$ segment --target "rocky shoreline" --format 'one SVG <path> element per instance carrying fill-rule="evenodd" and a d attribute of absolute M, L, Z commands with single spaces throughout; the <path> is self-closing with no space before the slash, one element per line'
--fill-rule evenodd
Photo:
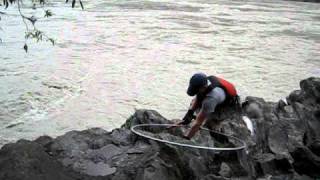
<path fill-rule="evenodd" d="M 281 180 L 311 180 L 320 178 L 320 78 L 308 78 L 300 82 L 301 90 L 294 91 L 284 100 L 277 102 L 266 102 L 262 98 L 252 97 L 247 97 L 241 113 L 232 109 L 226 109 L 224 113 L 225 117 L 220 129 L 223 133 L 237 137 L 247 142 L 247 149 L 240 151 L 213 151 L 182 147 L 161 143 L 138 136 L 130 131 L 130 127 L 139 124 L 164 124 L 173 123 L 152 110 L 137 110 L 126 122 L 122 127 L 109 132 L 99 128 L 90 129 L 82 131 L 72 131 L 54 139 L 48 136 L 43 136 L 33 141 L 23 140 L 3 146 L 0 152 L 0 180 L 148 180 L 234 180 L 238 179 Z M 191 141 L 181 138 L 184 128 L 179 128 L 169 131 L 150 128 L 142 130 L 155 137 L 183 143 L 198 144 L 209 146 L 238 146 L 231 139 L 220 137 L 213 133 L 201 131 Z M 252 121 L 254 132 L 250 132 L 243 120 L 243 115 Z M 213 127 L 210 123 L 206 123 L 207 128 Z"/>

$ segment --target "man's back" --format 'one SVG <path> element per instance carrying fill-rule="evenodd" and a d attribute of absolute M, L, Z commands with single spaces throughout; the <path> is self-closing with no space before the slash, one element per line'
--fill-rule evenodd
<path fill-rule="evenodd" d="M 215 87 L 208 93 L 203 101 L 201 106 L 201 110 L 207 115 L 214 112 L 216 108 L 216 106 L 224 102 L 226 98 L 226 94 L 224 90 L 223 89 L 219 87 Z"/>

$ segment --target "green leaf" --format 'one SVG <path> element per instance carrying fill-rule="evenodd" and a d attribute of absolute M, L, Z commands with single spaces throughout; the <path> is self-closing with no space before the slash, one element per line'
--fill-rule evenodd
<path fill-rule="evenodd" d="M 28 47 L 26 43 L 23 48 L 27 54 L 28 51 Z"/>
<path fill-rule="evenodd" d="M 82 1 L 81 0 L 79 1 L 81 6 L 82 10 L 84 10 L 84 7 Z"/>
<path fill-rule="evenodd" d="M 45 10 L 45 14 L 44 17 L 48 17 L 47 18 L 52 16 L 52 12 L 49 10 Z"/>
<path fill-rule="evenodd" d="M 25 19 L 29 20 L 33 25 L 36 23 L 37 19 L 35 16 L 32 16 Z"/>
<path fill-rule="evenodd" d="M 26 32 L 25 35 L 25 39 L 29 39 L 30 37 L 31 35 L 32 37 L 32 33 L 30 32 Z"/>
<path fill-rule="evenodd" d="M 7 9 L 9 5 L 8 1 L 6 0 L 4 0 L 5 9 Z"/>
<path fill-rule="evenodd" d="M 72 3 L 72 8 L 76 7 L 75 6 L 76 0 L 73 0 Z"/>
<path fill-rule="evenodd" d="M 53 44 L 51 45 L 55 45 L 55 43 L 54 39 L 50 38 L 47 40 L 49 41 Z"/>

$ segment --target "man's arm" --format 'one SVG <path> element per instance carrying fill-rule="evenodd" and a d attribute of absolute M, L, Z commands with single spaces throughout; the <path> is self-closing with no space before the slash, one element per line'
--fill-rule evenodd
<path fill-rule="evenodd" d="M 213 113 L 215 110 L 215 108 L 218 103 L 216 99 L 214 98 L 208 97 L 203 101 L 201 109 L 198 115 L 197 115 L 195 124 L 192 127 L 189 132 L 185 137 L 189 139 L 193 137 L 197 132 L 203 123 L 206 119 L 208 114 Z"/>
<path fill-rule="evenodd" d="M 197 116 L 196 118 L 196 122 L 194 124 L 191 128 L 187 135 L 185 136 L 189 139 L 191 139 L 199 129 L 203 123 L 205 121 L 206 117 L 205 113 L 201 110 Z"/>
<path fill-rule="evenodd" d="M 193 116 L 194 111 L 198 108 L 198 104 L 196 96 L 191 102 L 187 113 L 183 119 L 183 121 L 178 122 L 173 125 L 167 128 L 170 129 L 171 129 L 178 126 L 185 125 L 189 124 L 190 123 L 192 119 L 191 119 L 192 117 L 190 116 Z M 189 120 L 184 119 L 187 118 L 185 117 L 190 118 Z"/>
<path fill-rule="evenodd" d="M 195 111 L 197 108 L 198 105 L 197 102 L 198 104 L 196 96 L 192 101 L 190 105 L 189 109 Z"/>
<path fill-rule="evenodd" d="M 197 108 L 197 98 L 194 98 L 191 102 L 188 110 L 186 115 L 184 116 L 183 121 L 182 121 L 178 123 L 175 124 L 178 125 L 186 125 L 191 123 L 189 122 L 193 121 L 191 120 L 195 118 L 194 113 L 194 112 Z"/>

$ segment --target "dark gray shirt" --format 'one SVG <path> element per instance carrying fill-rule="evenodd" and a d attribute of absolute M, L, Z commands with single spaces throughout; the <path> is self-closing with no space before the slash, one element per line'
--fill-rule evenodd
<path fill-rule="evenodd" d="M 226 97 L 226 95 L 223 89 L 219 87 L 215 87 L 217 88 L 212 89 L 206 96 L 202 103 L 201 111 L 206 115 L 207 115 L 214 112 L 217 105 L 221 104 L 225 99 Z"/>

